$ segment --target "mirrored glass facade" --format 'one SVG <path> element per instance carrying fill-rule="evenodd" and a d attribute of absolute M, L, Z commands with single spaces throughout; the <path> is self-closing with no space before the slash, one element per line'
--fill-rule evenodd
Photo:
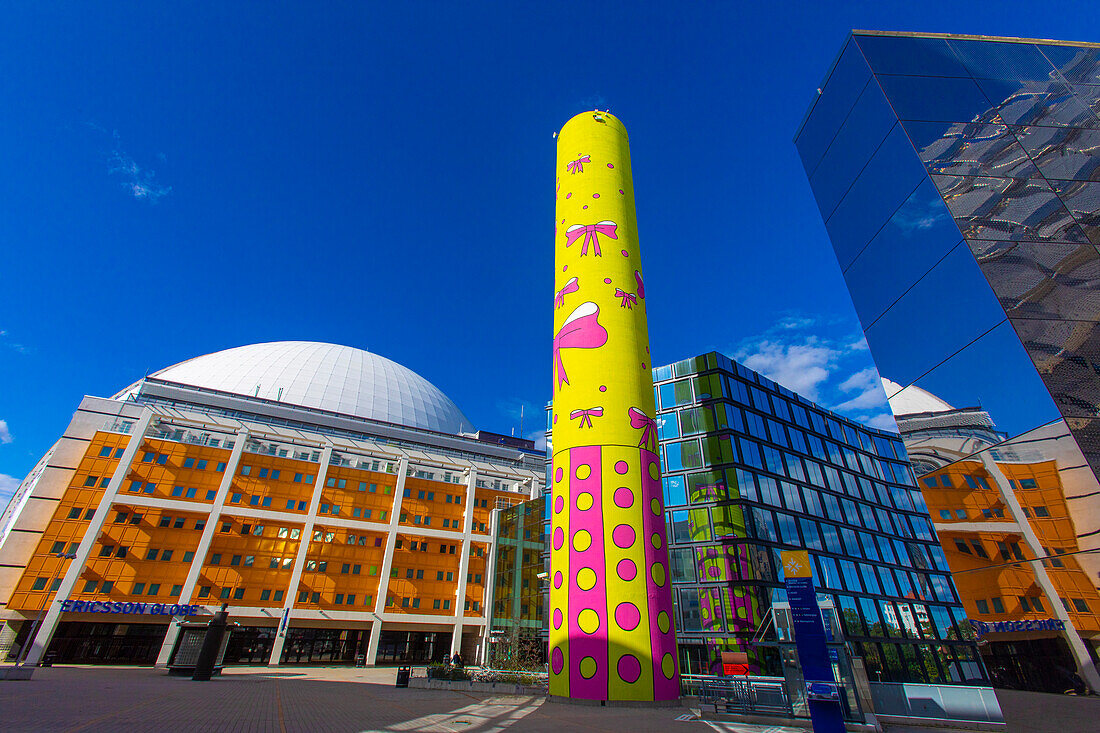
<path fill-rule="evenodd" d="M 1027 445 L 1027 463 L 1053 469 L 1067 532 L 1088 590 L 1065 614 L 1057 594 L 1044 613 L 1065 621 L 1080 639 L 1065 636 L 1080 669 L 1094 688 L 1100 685 L 1093 663 L 1100 638 L 1097 554 L 1100 546 L 1100 316 L 1100 46 L 921 34 L 855 32 L 848 38 L 794 138 L 812 190 L 896 416 L 919 473 L 938 471 L 1008 439 Z M 960 583 L 969 617 L 990 622 L 1023 621 L 1041 612 L 1019 603 L 1004 573 L 992 566 L 979 581 Z M 990 482 L 998 472 L 1007 475 L 1003 492 L 994 480 L 994 494 L 1021 507 L 1001 534 L 1037 535 L 1039 517 L 1022 515 L 1022 507 L 1037 502 L 995 461 L 971 476 Z M 941 496 L 948 487 L 922 484 L 929 502 L 958 522 L 959 496 Z M 981 404 L 988 434 L 974 441 L 974 422 L 950 406 Z M 1025 567 L 1040 568 L 1044 544 L 1024 541 Z M 974 572 L 975 559 L 952 555 L 952 539 L 943 541 L 952 568 Z M 994 533 L 983 541 L 1012 543 Z M 1014 603 L 990 603 L 1003 595 Z M 1046 631 L 1033 638 L 1059 637 Z M 1036 569 L 1032 582 L 1044 585 Z"/>

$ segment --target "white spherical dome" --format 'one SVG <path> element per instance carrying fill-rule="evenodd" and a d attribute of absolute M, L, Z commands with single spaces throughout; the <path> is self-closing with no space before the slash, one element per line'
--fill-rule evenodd
<path fill-rule="evenodd" d="M 406 426 L 453 434 L 471 430 L 471 425 L 461 411 L 441 390 L 413 371 L 384 357 L 351 347 L 318 342 L 284 341 L 241 346 L 197 357 L 163 369 L 149 376 L 156 379 L 339 413 Z M 123 397 L 136 391 L 136 384 L 115 397 Z"/>
<path fill-rule="evenodd" d="M 915 385 L 904 388 L 891 380 L 880 377 L 882 384 L 887 396 L 889 405 L 893 414 L 897 416 L 930 412 L 943 412 L 955 410 L 952 406 L 929 392 Z"/>

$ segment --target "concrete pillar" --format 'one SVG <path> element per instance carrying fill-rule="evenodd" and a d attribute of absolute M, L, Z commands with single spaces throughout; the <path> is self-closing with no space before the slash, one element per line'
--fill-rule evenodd
<path fill-rule="evenodd" d="M 499 553 L 501 544 L 507 542 L 498 535 L 500 517 L 502 510 L 494 507 L 490 515 L 489 534 L 494 539 L 490 546 L 486 572 L 484 602 L 486 626 L 478 661 L 483 665 L 487 664 L 491 625 L 495 600 L 495 578 Z"/>
<path fill-rule="evenodd" d="M 127 476 L 133 461 L 155 415 L 152 410 L 144 408 L 141 416 L 135 425 L 132 436 L 121 457 L 77 550 L 75 559 L 71 562 L 42 622 L 37 631 L 25 660 L 27 666 L 35 666 L 39 662 L 55 632 L 59 621 L 61 604 L 55 601 L 68 598 L 81 574 L 93 547 L 96 542 L 120 488 Z"/>
<path fill-rule="evenodd" d="M 220 516 L 237 470 L 245 446 L 249 437 L 248 431 L 243 428 L 237 432 L 235 441 L 207 519 L 178 600 L 178 604 L 189 604 L 213 537 L 217 530 Z M 185 617 L 178 616 L 173 618 L 155 663 L 158 668 L 166 666 L 180 631 L 180 625 Z"/>
<path fill-rule="evenodd" d="M 297 595 L 297 591 L 315 524 L 319 504 L 327 476 L 327 471 L 330 463 L 333 446 L 329 442 L 321 452 L 319 467 L 295 558 L 291 576 L 284 599 L 284 604 L 277 633 L 273 643 L 268 666 L 279 666 Z"/>
<path fill-rule="evenodd" d="M 408 457 L 402 457 L 398 464 L 397 477 L 391 514 L 389 520 L 386 542 L 373 611 L 374 618 L 371 629 L 365 663 L 372 666 L 376 664 L 377 650 L 382 629 L 381 617 L 385 610 L 396 539 L 399 531 L 400 514 L 408 471 Z"/>
<path fill-rule="evenodd" d="M 1033 560 L 1030 564 L 1035 574 L 1037 583 L 1045 594 L 1056 618 L 1064 623 L 1065 627 L 1063 634 L 1078 666 L 1081 676 L 1094 692 L 1100 692 L 1100 674 L 1066 610 L 1062 604 L 1056 588 L 1050 579 L 1043 561 Z M 1023 538 L 1034 558 L 1043 558 L 1045 554 L 1039 541 L 1022 509 L 1009 482 L 995 462 L 989 449 L 980 453 L 983 465 L 994 480 L 1004 502 L 1022 534 Z"/>
<path fill-rule="evenodd" d="M 473 522 L 473 512 L 477 479 L 477 468 L 471 465 L 467 470 L 467 487 L 463 520 L 463 536 L 459 569 L 457 577 L 458 582 L 456 596 L 455 620 L 450 655 L 460 651 L 464 624 L 464 609 L 466 593 L 466 576 L 468 572 Z"/>

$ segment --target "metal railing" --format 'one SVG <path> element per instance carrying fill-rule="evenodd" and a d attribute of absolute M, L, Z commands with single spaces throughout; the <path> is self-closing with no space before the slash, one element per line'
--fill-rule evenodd
<path fill-rule="evenodd" d="M 705 675 L 681 675 L 681 691 L 683 695 L 697 697 L 701 705 L 715 705 L 715 712 L 726 713 L 758 713 L 790 717 L 796 717 L 783 678 L 773 677 L 748 677 L 739 679 Z"/>

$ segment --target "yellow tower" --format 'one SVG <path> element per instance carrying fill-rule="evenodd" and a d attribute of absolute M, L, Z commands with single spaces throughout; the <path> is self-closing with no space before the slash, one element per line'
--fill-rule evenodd
<path fill-rule="evenodd" d="M 550 613 L 551 695 L 598 700 L 673 700 L 680 697 L 664 513 L 661 496 L 644 281 L 641 268 L 627 131 L 620 121 L 607 112 L 585 112 L 569 120 L 558 135 L 556 191 L 552 441 L 552 531 Z"/>

